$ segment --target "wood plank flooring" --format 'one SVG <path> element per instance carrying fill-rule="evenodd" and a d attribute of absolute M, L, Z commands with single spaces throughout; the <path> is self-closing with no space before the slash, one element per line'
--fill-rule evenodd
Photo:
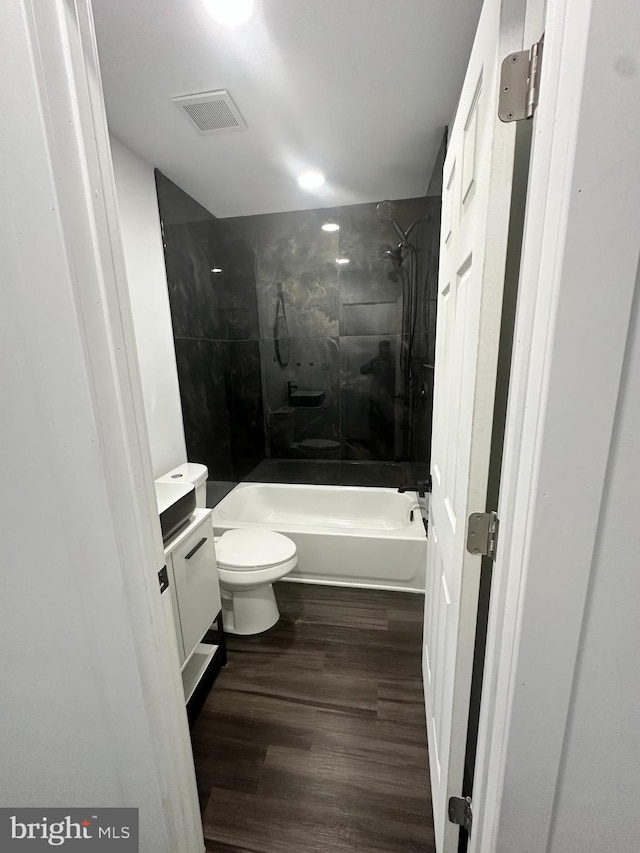
<path fill-rule="evenodd" d="M 346 851 L 433 853 L 434 847 L 420 658 L 423 598 L 412 594 L 282 583 L 275 585 L 282 618 L 271 632 L 252 638 L 227 637 L 229 661 L 206 701 L 191 734 L 208 853 L 334 853 Z"/>

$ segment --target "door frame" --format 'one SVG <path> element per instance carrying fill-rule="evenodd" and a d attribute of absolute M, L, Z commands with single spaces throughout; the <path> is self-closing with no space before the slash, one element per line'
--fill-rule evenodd
<path fill-rule="evenodd" d="M 33 203 L 47 205 L 55 187 L 55 202 L 52 211 L 57 237 L 56 246 L 68 264 L 67 285 L 74 302 L 99 436 L 99 453 L 110 512 L 101 522 L 115 533 L 118 545 L 117 585 L 127 603 L 128 626 L 132 638 L 131 653 L 139 674 L 139 691 L 130 701 L 141 709 L 151 744 L 149 773 L 155 788 L 150 795 L 160 804 L 164 826 L 157 831 L 167 842 L 166 851 L 202 852 L 204 844 L 192 753 L 170 602 L 166 594 L 161 596 L 157 573 L 165 562 L 153 484 L 153 476 L 122 245 L 108 133 L 90 0 L 52 0 L 46 3 L 16 0 L 24 40 L 16 46 L 21 64 L 29 66 L 29 83 L 41 113 L 33 119 L 33 136 L 46 147 L 48 184 L 28 188 Z M 113 764 L 120 775 L 132 772 L 116 745 L 118 732 L 114 731 Z M 67 461 L 82 465 L 84 459 L 81 441 L 74 435 Z M 24 244 L 38 244 L 38 220 L 34 215 L 32 228 L 24 228 Z M 74 500 L 74 476 L 60 486 L 60 500 Z M 68 391 L 70 405 L 80 396 Z M 33 157 L 29 139 L 24 148 Z"/>
<path fill-rule="evenodd" d="M 556 791 L 561 769 L 590 574 L 621 377 L 633 294 L 632 277 L 623 278 L 617 291 L 602 289 L 610 270 L 635 269 L 634 244 L 628 227 L 629 209 L 618 211 L 618 198 L 626 198 L 624 166 L 612 169 L 612 162 L 632 163 L 634 141 L 629 130 L 620 134 L 619 108 L 623 75 L 604 74 L 620 51 L 620 40 L 632 12 L 629 0 L 548 0 L 545 30 L 555 36 L 545 40 L 539 105 L 535 119 L 499 504 L 500 536 L 492 587 L 474 790 L 474 821 L 469 850 L 473 853 L 490 853 L 497 850 L 547 851 L 551 837 Z M 607 243 L 599 238 L 604 220 L 616 224 L 621 237 Z"/>

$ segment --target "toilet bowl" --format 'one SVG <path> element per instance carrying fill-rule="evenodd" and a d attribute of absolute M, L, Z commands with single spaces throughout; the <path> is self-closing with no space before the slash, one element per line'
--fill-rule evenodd
<path fill-rule="evenodd" d="M 296 544 L 284 535 L 267 530 L 237 529 L 227 531 L 215 541 L 216 556 L 222 599 L 224 630 L 230 634 L 249 635 L 260 633 L 267 630 L 276 624 L 280 616 L 273 589 L 272 584 L 292 571 L 297 564 Z"/>

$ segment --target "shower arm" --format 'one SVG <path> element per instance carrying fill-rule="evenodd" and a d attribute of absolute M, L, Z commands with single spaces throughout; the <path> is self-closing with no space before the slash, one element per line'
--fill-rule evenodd
<path fill-rule="evenodd" d="M 405 232 L 395 218 L 390 220 L 390 221 L 396 232 L 399 239 L 399 248 L 407 250 L 411 248 L 411 244 L 409 242 L 409 237 L 416 225 L 425 222 L 426 224 L 426 217 L 413 221 Z"/>
<path fill-rule="evenodd" d="M 412 222 L 404 234 L 405 240 L 407 240 L 413 230 L 417 225 L 422 223 L 427 224 L 427 217 L 423 217 L 419 219 Z"/>
<path fill-rule="evenodd" d="M 394 215 L 395 211 L 395 204 L 389 200 L 385 200 L 378 203 L 376 207 L 376 214 L 380 222 L 390 222 L 397 234 L 400 240 L 400 245 L 407 250 L 411 246 L 408 242 L 408 238 L 415 226 L 419 223 L 428 221 L 427 215 L 416 220 L 412 223 L 406 231 L 403 230 Z"/>
<path fill-rule="evenodd" d="M 410 229 L 405 233 L 402 229 L 398 222 L 394 217 L 390 221 L 396 232 L 399 238 L 401 247 L 407 249 L 409 248 L 409 244 L 407 239 L 409 234 Z"/>

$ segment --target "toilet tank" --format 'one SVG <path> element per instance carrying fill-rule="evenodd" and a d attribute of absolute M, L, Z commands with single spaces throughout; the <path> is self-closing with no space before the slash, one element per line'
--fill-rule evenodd
<path fill-rule="evenodd" d="M 163 482 L 178 482 L 191 483 L 194 485 L 196 494 L 196 507 L 206 508 L 206 485 L 208 470 L 204 464 L 188 462 L 178 466 L 160 477 L 156 480 Z"/>

